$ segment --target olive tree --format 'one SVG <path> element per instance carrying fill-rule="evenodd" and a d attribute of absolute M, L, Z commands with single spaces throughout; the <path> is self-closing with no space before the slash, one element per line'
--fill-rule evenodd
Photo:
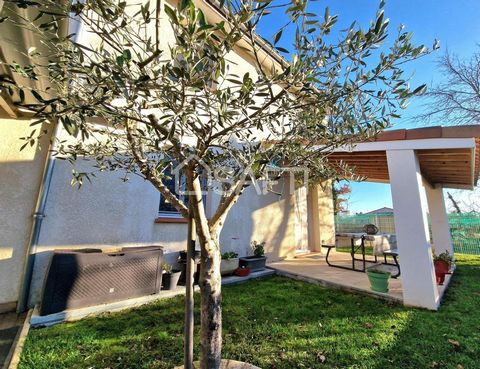
<path fill-rule="evenodd" d="M 29 50 L 31 65 L 21 65 L 11 60 L 9 66 L 14 74 L 33 79 L 46 77 L 49 82 L 48 90 L 33 89 L 4 80 L 2 85 L 35 117 L 33 125 L 48 122 L 61 124 L 71 138 L 56 143 L 55 155 L 73 162 L 83 159 L 92 161 L 92 171 L 74 172 L 74 180 L 79 184 L 103 171 L 124 171 L 127 175 L 138 175 L 150 182 L 183 217 L 192 219 L 201 250 L 201 368 L 206 369 L 220 368 L 222 324 L 219 234 L 229 211 L 247 186 L 255 180 L 269 181 L 268 167 L 303 168 L 309 172 L 309 181 L 315 184 L 336 176 L 339 169 L 328 166 L 328 154 L 341 145 L 347 145 L 369 138 L 388 126 L 411 96 L 425 87 L 410 89 L 408 79 L 403 77 L 402 65 L 427 53 L 427 47 L 411 45 L 411 34 L 401 28 L 389 38 L 389 20 L 385 18 L 382 1 L 373 21 L 365 28 L 355 23 L 334 37 L 331 33 L 338 19 L 327 10 L 320 15 L 310 13 L 307 0 L 295 1 L 289 4 L 273 1 L 207 1 L 219 9 L 222 19 L 213 21 L 200 8 L 201 1 L 183 0 L 174 7 L 156 0 L 155 4 L 108 0 L 61 3 L 53 0 L 25 1 L 10 0 L 8 9 L 14 13 L 17 7 L 35 9 L 36 15 L 33 19 L 23 16 L 16 20 L 20 26 L 43 35 L 48 54 L 39 55 L 38 50 Z M 217 175 L 211 185 L 222 193 L 217 207 L 207 218 L 200 179 L 206 165 Z M 169 169 L 182 162 L 188 193 L 188 205 L 166 186 Z M 83 23 L 84 35 L 89 35 L 92 42 L 59 32 L 59 23 L 67 19 Z M 277 28 L 271 40 L 262 39 L 256 31 L 266 16 L 278 16 Z M 251 59 L 253 71 L 240 74 L 231 59 L 232 53 L 241 53 Z M 294 35 L 288 50 L 279 46 L 287 32 Z M 161 39 L 168 27 L 173 30 L 171 40 Z M 36 140 L 41 133 L 38 129 L 27 140 Z M 339 168 L 349 173 L 353 168 Z"/>

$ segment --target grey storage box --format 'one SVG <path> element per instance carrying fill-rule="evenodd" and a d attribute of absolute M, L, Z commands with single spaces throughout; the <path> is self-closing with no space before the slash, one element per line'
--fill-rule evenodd
<path fill-rule="evenodd" d="M 40 315 L 47 315 L 69 309 L 90 306 L 159 293 L 161 286 L 163 254 L 163 248 L 159 246 L 150 246 L 148 247 L 135 247 L 118 249 L 113 252 L 103 252 L 99 249 L 67 250 L 55 251 L 51 260 L 43 292 Z"/>

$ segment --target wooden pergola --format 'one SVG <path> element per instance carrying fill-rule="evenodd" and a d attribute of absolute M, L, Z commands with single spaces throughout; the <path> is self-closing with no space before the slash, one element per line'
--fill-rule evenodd
<path fill-rule="evenodd" d="M 384 142 L 393 149 L 403 141 L 430 140 L 474 139 L 475 143 L 474 147 L 459 147 L 422 149 L 421 145 L 415 150 L 424 179 L 433 185 L 441 185 L 448 188 L 471 189 L 476 185 L 479 173 L 480 157 L 480 125 L 468 126 L 442 127 L 441 126 L 415 129 L 405 129 L 389 131 L 385 131 L 379 134 L 374 141 L 365 144 L 360 144 L 351 151 L 337 151 L 329 156 L 329 162 L 336 164 L 342 162 L 350 167 L 355 168 L 355 173 L 369 181 L 374 182 L 389 183 L 390 179 L 387 160 L 387 146 L 382 150 L 368 150 L 369 144 L 375 142 Z"/>
<path fill-rule="evenodd" d="M 441 298 L 436 285 L 427 212 L 430 217 L 433 245 L 437 254 L 447 251 L 453 255 L 453 248 L 442 188 L 472 189 L 477 185 L 480 167 L 480 124 L 469 126 L 433 127 L 414 129 L 405 129 L 381 132 L 373 141 L 359 143 L 352 147 L 339 148 L 327 158 L 332 164 L 338 166 L 342 163 L 354 168 L 356 174 L 372 182 L 390 183 L 391 189 L 398 251 L 400 255 L 404 303 L 408 305 L 418 306 L 430 309 L 437 309 Z"/>

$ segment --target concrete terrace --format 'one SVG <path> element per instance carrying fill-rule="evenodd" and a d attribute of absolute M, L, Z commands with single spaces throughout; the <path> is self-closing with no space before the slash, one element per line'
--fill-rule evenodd
<path fill-rule="evenodd" d="M 275 270 L 277 274 L 311 283 L 322 285 L 329 288 L 335 288 L 351 292 L 364 294 L 379 298 L 403 303 L 403 289 L 401 276 L 396 279 L 390 278 L 388 293 L 380 293 L 371 290 L 369 281 L 366 273 L 342 269 L 328 266 L 325 260 L 325 255 L 321 253 L 310 253 L 267 264 L 268 267 Z M 351 258 L 349 253 L 331 251 L 332 252 L 328 260 L 337 265 L 352 266 Z M 444 285 L 438 286 L 438 293 L 441 298 L 450 280 L 450 276 L 447 276 Z M 367 267 L 375 264 L 367 263 Z M 383 268 L 389 268 L 387 265 Z"/>

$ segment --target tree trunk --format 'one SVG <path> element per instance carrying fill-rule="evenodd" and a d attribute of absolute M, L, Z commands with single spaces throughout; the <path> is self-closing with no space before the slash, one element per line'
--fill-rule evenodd
<path fill-rule="evenodd" d="M 202 248 L 200 279 L 201 309 L 201 369 L 219 369 L 221 360 L 222 334 L 221 278 L 220 269 L 221 256 L 217 238 L 215 237 L 206 240 L 205 244 L 200 243 Z"/>
<path fill-rule="evenodd" d="M 199 282 L 201 299 L 201 329 L 200 333 L 201 349 L 201 354 L 200 361 L 201 369 L 219 369 L 221 362 L 222 334 L 221 283 L 220 265 L 221 259 L 221 254 L 218 240 L 218 236 L 220 227 L 215 228 L 218 232 L 209 228 L 202 197 L 202 190 L 198 176 L 194 172 L 190 166 L 185 168 L 185 172 L 187 179 L 187 187 L 189 191 L 189 200 L 195 223 L 197 236 L 197 241 L 201 248 L 201 257 L 200 278 Z"/>

